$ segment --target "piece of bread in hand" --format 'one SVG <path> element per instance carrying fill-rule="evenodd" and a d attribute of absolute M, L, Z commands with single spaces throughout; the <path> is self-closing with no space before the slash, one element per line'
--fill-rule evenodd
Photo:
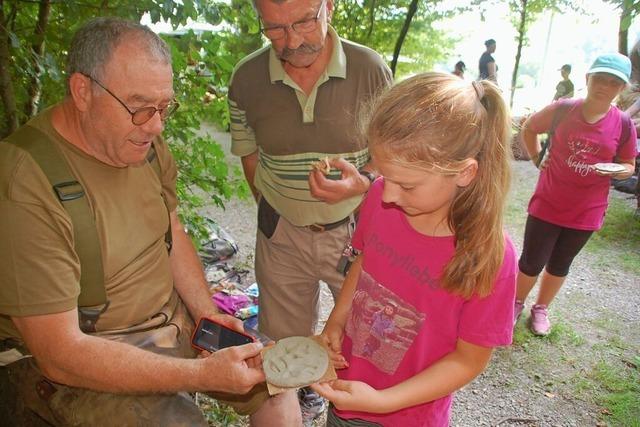
<path fill-rule="evenodd" d="M 331 170 L 331 165 L 330 165 L 328 156 L 326 156 L 318 161 L 317 161 L 313 163 L 312 164 L 313 169 L 318 170 L 324 174 L 325 175 L 329 175 L 329 174 Z"/>

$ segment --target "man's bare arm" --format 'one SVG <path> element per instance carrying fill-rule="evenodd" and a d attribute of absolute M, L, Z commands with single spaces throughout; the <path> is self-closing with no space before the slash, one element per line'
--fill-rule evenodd
<path fill-rule="evenodd" d="M 264 380 L 262 370 L 249 368 L 244 360 L 257 356 L 262 345 L 253 344 L 221 350 L 205 358 L 195 359 L 180 359 L 155 354 L 127 344 L 85 334 L 78 328 L 78 311 L 74 309 L 60 313 L 22 317 L 11 317 L 13 321 L 44 375 L 55 382 L 99 391 L 137 393 L 225 390 L 238 393 L 248 391 L 254 384 Z"/>

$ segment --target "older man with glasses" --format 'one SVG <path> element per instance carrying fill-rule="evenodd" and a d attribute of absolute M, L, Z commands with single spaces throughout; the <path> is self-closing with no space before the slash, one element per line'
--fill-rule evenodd
<path fill-rule="evenodd" d="M 241 414 L 251 414 L 252 425 L 300 425 L 300 414 L 295 396 L 269 398 L 260 364 L 259 342 L 199 355 L 189 346 L 195 318 L 208 317 L 237 330 L 243 330 L 241 321 L 218 313 L 210 297 L 199 259 L 177 216 L 176 165 L 161 135 L 165 122 L 178 107 L 174 94 L 170 52 L 164 42 L 146 27 L 116 18 L 98 18 L 89 22 L 75 34 L 68 56 L 68 96 L 60 103 L 44 111 L 0 144 L 0 363 L 1 419 L 12 425 L 42 425 L 42 419 L 53 425 L 168 425 L 208 426 L 206 419 L 187 392 L 207 392 L 230 403 Z"/>
<path fill-rule="evenodd" d="M 357 125 L 359 110 L 393 81 L 390 70 L 375 51 L 340 38 L 330 24 L 334 8 L 334 0 L 255 0 L 254 4 L 263 34 L 271 43 L 246 57 L 236 66 L 229 91 L 232 143 L 231 152 L 241 157 L 244 173 L 258 204 L 258 226 L 255 265 L 260 294 L 259 329 L 274 339 L 314 333 L 318 318 L 319 281 L 326 282 L 335 298 L 341 287 L 349 262 L 349 240 L 358 206 L 374 177 L 366 142 L 358 134 Z M 306 419 L 322 411 L 321 399 L 302 390 L 303 415 Z M 312 166 L 320 161 L 325 165 L 322 172 Z"/>

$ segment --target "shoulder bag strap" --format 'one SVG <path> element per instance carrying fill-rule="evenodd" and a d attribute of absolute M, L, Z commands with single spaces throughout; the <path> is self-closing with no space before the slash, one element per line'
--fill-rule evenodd
<path fill-rule="evenodd" d="M 154 140 L 148 153 L 147 157 L 147 161 L 150 165 L 158 177 L 162 186 L 162 172 L 159 160 L 158 160 L 155 143 L 156 145 L 156 141 Z M 171 252 L 172 246 L 172 237 L 171 220 L 169 208 L 167 200 L 163 190 L 161 194 L 169 217 L 169 221 L 168 228 L 165 234 L 165 243 L 168 252 Z"/>
<path fill-rule="evenodd" d="M 96 319 L 87 321 L 95 325 L 97 318 L 108 306 L 104 284 L 104 276 L 101 251 L 94 215 L 82 186 L 77 180 L 60 150 L 49 139 L 41 130 L 29 125 L 25 125 L 6 139 L 7 142 L 28 152 L 41 169 L 51 184 L 52 188 L 58 199 L 69 214 L 73 226 L 74 242 L 74 247 L 80 261 L 81 272 L 80 283 L 80 294 L 78 298 L 78 307 L 85 307 L 103 306 L 88 315 Z M 85 330 L 85 326 L 91 331 L 92 326 L 84 324 L 81 313 L 81 329 Z"/>

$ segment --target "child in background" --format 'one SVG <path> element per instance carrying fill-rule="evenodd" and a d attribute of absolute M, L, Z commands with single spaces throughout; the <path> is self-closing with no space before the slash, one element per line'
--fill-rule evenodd
<path fill-rule="evenodd" d="M 485 369 L 494 347 L 511 344 L 516 267 L 514 246 L 503 231 L 502 213 L 510 179 L 510 116 L 497 86 L 487 81 L 468 83 L 451 74 L 425 73 L 408 79 L 396 85 L 375 102 L 366 133 L 374 164 L 381 177 L 373 183 L 361 208 L 359 222 L 351 244 L 360 252 L 347 275 L 337 302 L 322 334 L 330 348 L 334 365 L 339 368 L 339 380 L 312 385 L 315 390 L 334 404 L 328 416 L 327 425 L 448 426 L 453 392 L 468 383 Z M 375 318 L 384 309 L 394 325 L 385 325 L 385 338 L 373 352 L 370 348 Z M 355 293 L 359 296 L 357 305 L 352 303 Z"/>
<path fill-rule="evenodd" d="M 523 125 L 521 133 L 526 148 L 534 163 L 542 169 L 535 191 L 529 203 L 522 253 L 519 262 L 514 324 L 524 309 L 525 300 L 535 284 L 538 276 L 545 266 L 536 303 L 532 306 L 529 326 L 534 335 L 548 335 L 551 328 L 547 309 L 563 284 L 573 260 L 595 231 L 601 228 L 607 207 L 611 178 L 626 179 L 633 174 L 637 152 L 635 128 L 628 117 L 611 104 L 627 85 L 631 71 L 631 63 L 626 56 L 617 53 L 598 56 L 587 73 L 587 95 L 585 99 L 557 101 L 529 117 Z M 549 131 L 558 108 L 565 108 L 564 116 L 555 129 L 548 158 L 539 161 L 541 146 L 536 136 Z M 594 164 L 617 162 L 622 171 L 608 172 L 596 169 Z"/>
<path fill-rule="evenodd" d="M 572 98 L 574 95 L 574 84 L 569 78 L 572 68 L 571 64 L 564 64 L 559 71 L 561 72 L 562 80 L 558 83 L 556 87 L 556 91 L 553 98 L 553 101 L 563 98 Z"/>

